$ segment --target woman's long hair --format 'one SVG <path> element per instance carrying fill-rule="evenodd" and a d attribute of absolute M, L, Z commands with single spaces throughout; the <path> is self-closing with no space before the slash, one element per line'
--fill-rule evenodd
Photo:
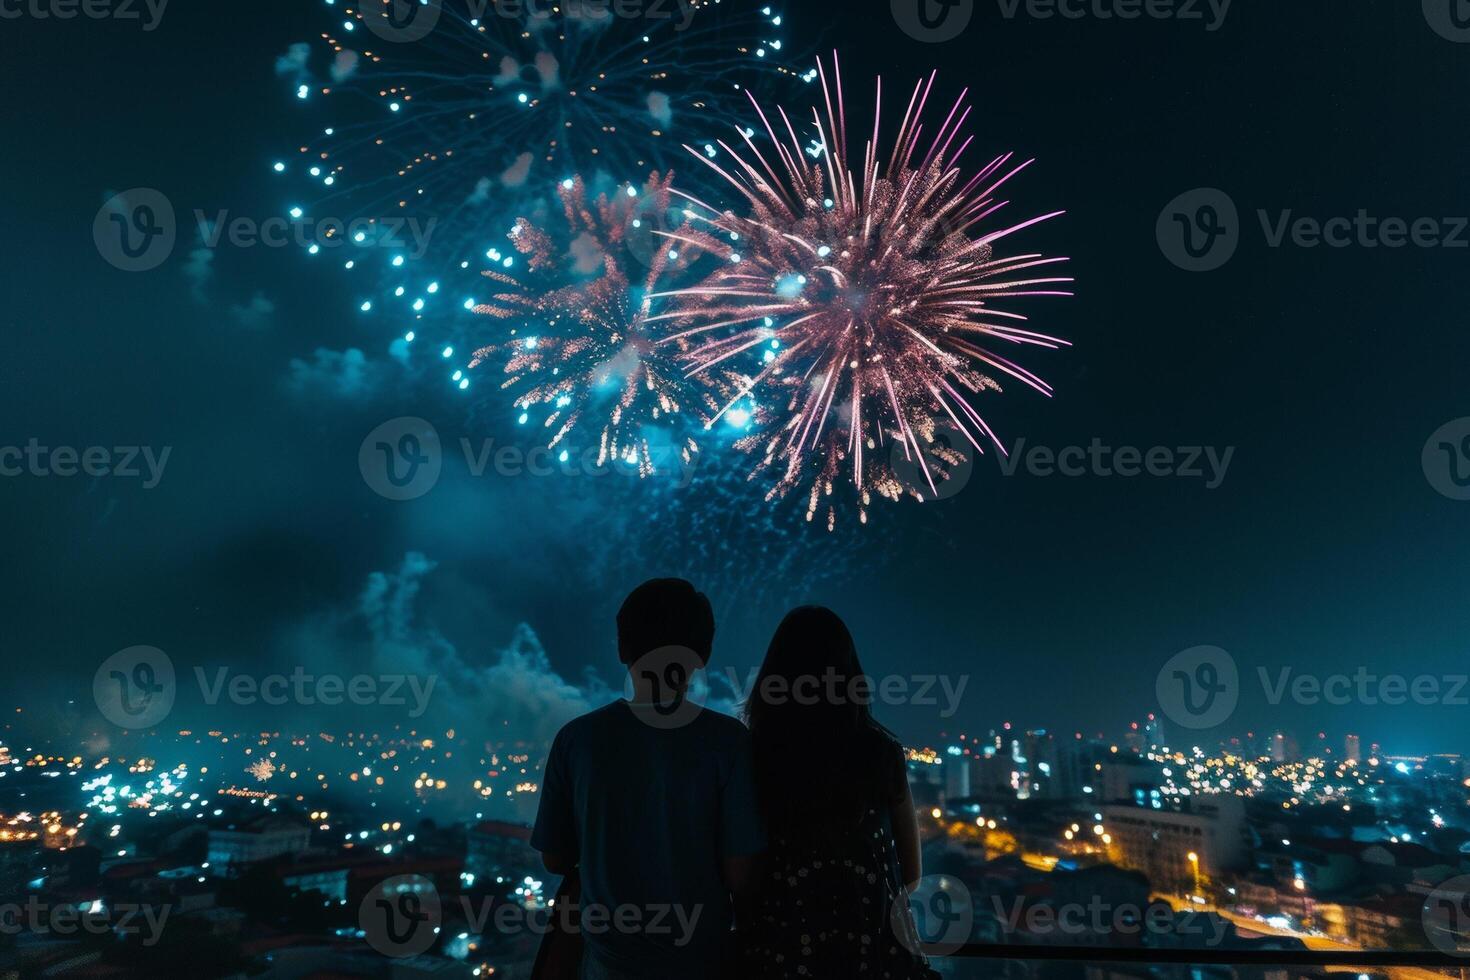
<path fill-rule="evenodd" d="M 851 635 L 841 618 L 824 607 L 806 606 L 792 610 L 778 626 L 743 712 L 753 738 L 756 786 L 773 836 L 795 839 L 826 835 L 855 827 L 867 808 L 886 804 L 886 796 L 903 773 L 893 771 L 900 750 L 897 740 L 874 720 L 871 709 L 873 683 L 863 670 Z"/>

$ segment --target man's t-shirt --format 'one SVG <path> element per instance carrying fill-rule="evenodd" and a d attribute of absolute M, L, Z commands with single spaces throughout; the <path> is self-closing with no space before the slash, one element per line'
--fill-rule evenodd
<path fill-rule="evenodd" d="M 661 729 L 641 721 L 623 700 L 570 721 L 555 737 L 543 776 L 539 809 L 531 841 L 533 848 L 579 861 L 586 955 L 607 968 L 637 976 L 697 975 L 723 956 L 731 924 L 730 900 L 722 874 L 722 858 L 758 854 L 765 846 L 752 779 L 748 731 L 737 720 L 707 709 L 681 728 Z"/>

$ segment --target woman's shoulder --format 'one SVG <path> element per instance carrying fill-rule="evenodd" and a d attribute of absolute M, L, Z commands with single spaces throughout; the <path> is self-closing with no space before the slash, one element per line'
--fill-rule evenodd
<path fill-rule="evenodd" d="M 896 736 L 881 726 L 875 724 L 866 728 L 861 737 L 860 745 L 868 754 L 886 761 L 905 761 L 906 751 Z"/>
<path fill-rule="evenodd" d="M 864 750 L 879 778 L 879 783 L 885 797 L 897 798 L 902 795 L 907 783 L 907 753 L 901 742 L 890 731 L 875 725 L 864 736 Z"/>

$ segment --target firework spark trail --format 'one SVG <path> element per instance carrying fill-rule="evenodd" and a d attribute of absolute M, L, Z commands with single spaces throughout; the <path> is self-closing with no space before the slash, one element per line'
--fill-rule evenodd
<path fill-rule="evenodd" d="M 336 245 L 358 288 L 354 304 L 362 314 L 389 321 L 396 355 L 406 363 L 415 345 L 444 353 L 444 375 L 463 368 L 469 318 L 488 246 L 485 230 L 546 205 L 546 189 L 573 173 L 607 184 L 667 168 L 681 143 L 698 143 L 733 124 L 748 86 L 798 76 L 780 62 L 782 16 L 756 0 L 698 0 L 671 13 L 626 16 L 596 5 L 442 1 L 432 6 L 433 28 L 412 42 L 383 40 L 388 14 L 371 3 L 346 6 L 327 0 L 326 7 L 339 22 L 319 37 L 330 63 L 324 68 L 312 45 L 297 44 L 276 63 L 301 102 L 330 110 L 325 125 L 272 166 L 295 187 L 287 208 L 293 221 L 317 224 L 313 256 Z M 329 215 L 346 233 L 323 225 Z"/>
<path fill-rule="evenodd" d="M 601 543 L 591 558 L 608 587 L 653 576 L 679 576 L 698 582 L 715 603 L 717 620 L 738 632 L 737 621 L 760 631 L 798 602 L 833 601 L 848 580 L 882 576 L 892 546 L 892 529 L 877 522 L 864 528 L 850 521 L 829 533 L 803 521 L 794 509 L 771 507 L 764 487 L 749 479 L 749 464 L 739 453 L 721 453 L 709 444 L 680 479 L 584 481 L 597 496 L 599 512 L 621 515 L 611 528 L 604 519 L 588 529 L 587 537 Z"/>
<path fill-rule="evenodd" d="M 570 178 L 561 186 L 562 213 L 552 228 L 519 219 L 509 236 L 530 271 L 518 278 L 493 269 L 483 273 L 502 289 L 474 312 L 511 323 L 508 339 L 481 347 L 471 362 L 472 369 L 490 362 L 505 364 L 502 389 L 525 388 L 515 399 L 524 423 L 538 407 L 550 406 L 542 425 L 552 433 L 548 445 L 555 449 L 592 412 L 600 419 L 598 466 L 612 459 L 636 466 L 641 476 L 653 475 L 659 464 L 650 448 L 649 429 L 675 437 L 682 463 L 688 463 L 700 447 L 687 431 L 700 431 L 715 407 L 703 385 L 688 378 L 680 360 L 688 345 L 657 345 L 646 328 L 658 284 L 685 272 L 692 261 L 654 238 L 652 229 L 663 225 L 672 206 L 671 174 L 655 174 L 640 188 L 628 185 L 592 200 L 581 178 Z M 696 415 L 692 425 L 680 415 Z"/>
<path fill-rule="evenodd" d="M 668 18 L 576 15 L 577 6 L 516 5 L 514 12 L 498 5 L 490 16 L 475 17 L 446 2 L 433 30 L 416 43 L 356 46 L 365 14 L 351 9 L 341 31 L 321 35 L 336 59 L 351 58 L 334 83 L 298 88 L 300 97 L 335 96 L 359 104 L 369 118 L 335 126 L 331 134 L 301 151 L 325 160 L 380 146 L 388 165 L 377 174 L 351 174 L 359 190 L 387 186 L 373 203 L 383 210 L 405 206 L 406 199 L 447 189 L 466 199 L 487 180 L 495 190 L 544 184 L 549 178 L 602 165 L 615 173 L 655 166 L 676 115 L 709 116 L 724 122 L 719 107 L 740 91 L 753 66 L 793 74 L 778 64 L 780 15 L 748 12 L 716 16 L 713 2 L 693 3 L 687 26 Z"/>
<path fill-rule="evenodd" d="M 963 129 L 971 111 L 963 91 L 933 136 L 925 140 L 923 120 L 936 75 L 916 83 L 887 164 L 880 162 L 881 78 L 873 127 L 855 175 L 848 156 L 847 121 L 839 67 L 834 54 L 832 80 L 819 64 L 826 114 L 812 110 L 816 138 L 804 147 L 784 109 L 778 112 L 785 140 L 754 96 L 750 99 L 774 150 L 775 161 L 743 130 L 743 152 L 721 140 L 726 162 L 686 146 L 746 201 L 749 214 L 723 213 L 692 194 L 674 191 L 689 202 L 692 228 L 667 233 L 682 246 L 722 257 L 722 267 L 697 286 L 656 294 L 677 301 L 671 311 L 648 317 L 669 327 L 661 343 L 692 345 L 683 356 L 690 375 L 704 377 L 724 396 L 714 418 L 761 395 L 757 420 L 774 431 L 752 433 L 737 445 L 761 456 L 755 471 L 778 470 L 772 499 L 810 481 L 807 516 L 811 521 L 841 475 L 849 471 L 863 522 L 874 490 L 888 499 L 924 495 L 897 476 L 886 458 L 897 444 L 933 493 L 936 474 L 926 461 L 941 427 L 952 426 L 980 453 L 983 439 L 1006 451 L 973 403 L 975 396 L 1001 388 L 988 371 L 1015 379 L 1049 397 L 1053 390 L 1042 379 L 994 349 L 995 342 L 1057 349 L 1068 342 L 1014 325 L 1027 317 L 992 303 L 1025 297 L 1072 295 L 1059 287 L 1073 280 L 1034 272 L 1067 260 L 1034 254 L 996 255 L 996 242 L 1064 212 L 1055 212 L 989 231 L 982 226 L 1007 203 L 996 194 L 1029 165 L 1002 154 L 966 180 L 958 162 L 972 140 Z M 733 385 L 711 373 L 761 348 L 764 365 Z M 767 389 L 785 396 L 768 405 Z M 828 505 L 827 526 L 837 518 Z"/>

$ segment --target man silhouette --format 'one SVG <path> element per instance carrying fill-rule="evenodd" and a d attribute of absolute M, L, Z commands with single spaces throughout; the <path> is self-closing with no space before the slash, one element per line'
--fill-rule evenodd
<path fill-rule="evenodd" d="M 617 616 L 619 658 L 634 677 L 634 695 L 570 721 L 555 738 L 544 770 L 539 808 L 531 842 L 552 874 L 579 873 L 583 980 L 699 977 L 719 974 L 730 961 L 729 943 L 734 904 L 753 886 L 752 861 L 765 847 L 752 781 L 748 732 L 738 720 L 693 705 L 685 699 L 690 672 L 708 664 L 715 625 L 709 600 L 685 580 L 657 578 L 638 587 L 626 599 Z"/>

